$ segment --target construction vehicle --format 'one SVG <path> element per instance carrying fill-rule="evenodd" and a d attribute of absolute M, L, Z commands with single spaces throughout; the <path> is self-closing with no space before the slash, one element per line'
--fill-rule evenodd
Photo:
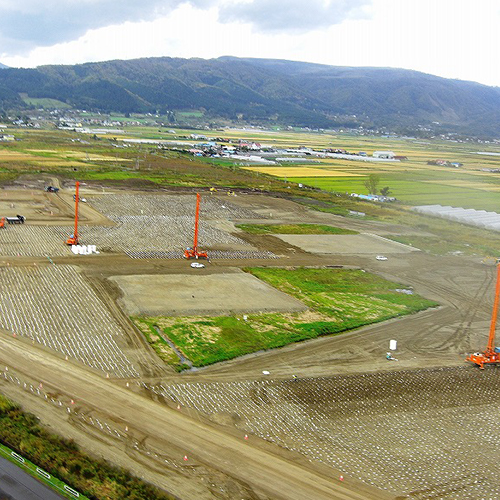
<path fill-rule="evenodd" d="M 6 220 L 8 224 L 24 224 L 26 217 L 23 216 L 18 214 L 14 217 L 5 217 L 5 221 Z"/>
<path fill-rule="evenodd" d="M 69 245 L 78 245 L 79 241 L 78 236 L 78 204 L 80 199 L 79 194 L 79 182 L 77 181 L 75 187 L 76 185 L 76 193 L 74 197 L 75 203 L 75 220 L 74 231 L 72 235 L 67 239 L 66 244 Z"/>
<path fill-rule="evenodd" d="M 49 185 L 50 186 L 46 186 L 45 189 L 46 192 L 50 192 L 57 193 L 59 190 L 59 188 Z"/>
<path fill-rule="evenodd" d="M 480 369 L 484 369 L 484 364 L 493 364 L 500 363 L 500 348 L 494 346 L 495 342 L 496 325 L 499 301 L 500 293 L 500 261 L 497 261 L 496 268 L 497 266 L 497 277 L 494 302 L 489 334 L 488 343 L 485 352 L 476 352 L 468 356 L 466 360 L 476 364 Z"/>
<path fill-rule="evenodd" d="M 6 227 L 5 226 L 6 218 L 4 217 L 3 216 L 0 220 L 0 228 Z"/>
<path fill-rule="evenodd" d="M 193 258 L 198 259 L 202 258 L 204 259 L 208 259 L 208 256 L 206 252 L 200 252 L 197 247 L 198 239 L 199 214 L 200 200 L 201 198 L 199 193 L 197 193 L 196 210 L 195 217 L 195 221 L 194 240 L 192 248 L 187 248 L 184 253 L 184 258 L 189 259 Z"/>

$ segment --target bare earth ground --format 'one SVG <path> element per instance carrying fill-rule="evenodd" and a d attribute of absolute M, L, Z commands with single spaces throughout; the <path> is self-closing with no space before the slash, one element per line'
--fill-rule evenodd
<path fill-rule="evenodd" d="M 256 248 L 273 252 L 279 259 L 215 259 L 203 270 L 191 269 L 185 260 L 137 259 L 114 253 L 91 256 L 53 256 L 54 265 L 70 264 L 79 266 L 96 295 L 107 307 L 121 334 L 128 339 L 122 348 L 141 375 L 130 379 L 109 377 L 70 357 L 58 356 L 27 337 L 8 331 L 0 334 L 0 391 L 18 400 L 51 427 L 76 440 L 89 451 L 130 468 L 134 472 L 184 499 L 456 498 L 499 498 L 500 452 L 498 446 L 498 370 L 481 372 L 463 362 L 466 353 L 485 347 L 493 292 L 494 268 L 464 257 L 435 257 L 418 251 L 396 253 L 394 243 L 369 237 L 379 245 L 374 252 L 391 255 L 387 261 L 376 261 L 373 254 L 347 253 L 324 253 L 318 243 L 319 254 L 305 252 L 297 242 L 285 241 L 272 236 L 247 236 L 234 232 Z M 416 292 L 441 304 L 439 308 L 332 337 L 326 337 L 177 375 L 163 368 L 117 305 L 117 300 L 134 300 L 141 306 L 141 275 L 153 276 L 149 293 L 156 311 L 163 308 L 158 293 L 168 281 L 172 286 L 197 281 L 204 294 L 209 292 L 203 281 L 216 284 L 235 277 L 234 268 L 249 265 L 357 266 L 413 288 Z M 260 196 L 242 195 L 230 200 L 235 207 L 256 212 L 255 221 L 328 223 L 376 235 L 409 233 L 411 229 L 348 219 L 310 211 L 289 201 Z M 1 257 L 0 268 L 50 267 L 46 257 L 21 256 Z M 384 360 L 390 338 L 398 340 L 397 363 Z M 70 200 L 59 216 L 71 225 L 71 193 L 60 193 Z M 44 212 L 31 214 L 36 223 L 50 224 L 51 216 Z M 25 202 L 48 195 L 39 191 L 24 192 Z M 99 224 L 99 215 L 90 207 L 87 213 L 88 222 Z M 90 335 L 91 331 L 81 327 L 81 336 Z M 250 215 L 237 221 L 252 221 Z M 218 221 L 220 228 L 232 225 Z M 192 314 L 203 311 L 203 304 Z"/>
<path fill-rule="evenodd" d="M 351 254 L 406 253 L 418 250 L 416 249 L 387 239 L 377 235 L 369 234 L 360 234 L 356 235 L 275 235 L 280 239 L 305 251 L 317 254 Z"/>
<path fill-rule="evenodd" d="M 251 275 L 241 272 L 222 274 L 203 275 L 201 268 L 196 275 L 139 275 L 111 277 L 111 281 L 116 282 L 124 293 L 124 297 L 119 301 L 128 315 L 190 315 L 197 314 L 210 315 L 264 312 L 277 312 L 302 311 L 308 308 L 300 301 L 277 290 Z"/>

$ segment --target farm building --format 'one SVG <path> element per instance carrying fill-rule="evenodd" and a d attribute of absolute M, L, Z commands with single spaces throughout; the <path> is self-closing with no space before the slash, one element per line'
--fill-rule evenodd
<path fill-rule="evenodd" d="M 375 158 L 392 159 L 396 158 L 395 157 L 395 153 L 391 151 L 375 151 L 372 156 Z"/>

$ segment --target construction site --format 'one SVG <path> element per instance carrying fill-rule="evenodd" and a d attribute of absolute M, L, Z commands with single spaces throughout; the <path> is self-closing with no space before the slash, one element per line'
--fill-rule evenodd
<path fill-rule="evenodd" d="M 500 499 L 499 462 L 500 351 L 494 342 L 500 287 L 496 263 L 476 257 L 432 255 L 388 238 L 425 231 L 315 211 L 284 198 L 246 192 L 188 191 L 135 191 L 33 176 L 0 191 L 0 391 L 39 417 L 42 423 L 80 444 L 87 451 L 124 467 L 182 500 L 237 499 Z M 177 372 L 164 363 L 132 321 L 131 316 L 188 317 L 234 315 L 244 321 L 249 313 L 314 314 L 304 302 L 243 271 L 249 267 L 356 269 L 405 285 L 404 291 L 436 302 L 439 306 L 335 335 L 327 335 L 275 349 L 260 351 L 204 367 Z M 299 222 L 357 230 L 356 235 L 253 235 L 238 229 L 238 224 L 282 224 Z"/>

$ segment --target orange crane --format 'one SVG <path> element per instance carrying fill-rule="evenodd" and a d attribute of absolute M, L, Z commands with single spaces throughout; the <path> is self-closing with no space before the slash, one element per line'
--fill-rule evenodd
<path fill-rule="evenodd" d="M 477 352 L 469 355 L 466 360 L 474 363 L 479 366 L 480 369 L 484 369 L 484 364 L 493 364 L 500 363 L 500 348 L 495 346 L 495 337 L 497 317 L 500 294 L 500 261 L 497 261 L 497 277 L 495 294 L 493 310 L 490 327 L 488 343 L 485 351 L 481 353 Z"/>
<path fill-rule="evenodd" d="M 78 245 L 79 241 L 78 234 L 78 214 L 79 192 L 79 183 L 77 180 L 76 184 L 75 205 L 75 220 L 74 233 L 67 239 L 66 244 L 69 245 Z"/>
<path fill-rule="evenodd" d="M 184 258 L 189 259 L 193 258 L 197 259 L 201 258 L 208 259 L 208 256 L 206 252 L 199 252 L 197 247 L 198 239 L 199 214 L 200 200 L 201 198 L 199 192 L 197 195 L 195 220 L 194 240 L 192 248 L 187 248 L 184 253 Z"/>

